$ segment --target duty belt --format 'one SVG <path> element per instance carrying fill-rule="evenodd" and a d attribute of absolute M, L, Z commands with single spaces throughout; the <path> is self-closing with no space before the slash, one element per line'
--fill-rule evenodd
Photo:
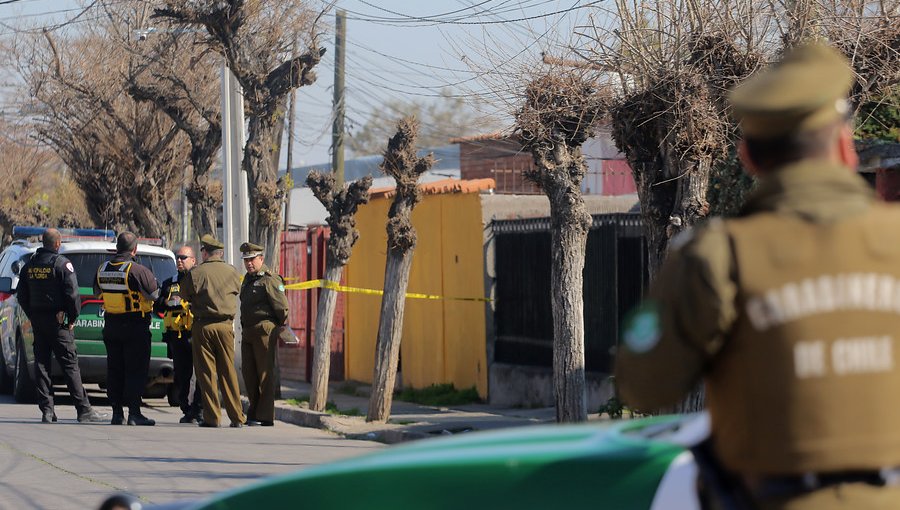
<path fill-rule="evenodd" d="M 800 475 L 765 477 L 753 484 L 751 491 L 756 499 L 762 500 L 789 497 L 811 492 L 836 485 L 858 483 L 876 486 L 893 486 L 900 485 L 900 466 L 875 470 L 844 471 L 827 473 L 808 472 Z"/>

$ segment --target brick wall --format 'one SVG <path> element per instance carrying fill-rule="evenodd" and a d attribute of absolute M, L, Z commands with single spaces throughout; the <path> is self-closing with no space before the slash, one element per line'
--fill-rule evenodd
<path fill-rule="evenodd" d="M 534 185 L 524 179 L 523 172 L 533 167 L 533 160 L 530 154 L 521 152 L 521 145 L 509 140 L 502 139 L 498 140 L 466 141 L 460 143 L 460 165 L 461 179 L 466 180 L 472 179 L 493 178 L 496 183 L 495 193 L 536 194 L 540 192 Z"/>

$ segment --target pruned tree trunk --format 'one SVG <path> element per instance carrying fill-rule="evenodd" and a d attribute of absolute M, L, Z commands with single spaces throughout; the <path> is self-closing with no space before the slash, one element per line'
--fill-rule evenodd
<path fill-rule="evenodd" d="M 312 410 L 321 412 L 325 410 L 328 396 L 328 386 L 330 369 L 331 341 L 333 326 L 333 319 L 336 306 L 338 291 L 328 288 L 322 288 L 319 298 L 315 326 L 310 396 L 309 405 Z M 324 275 L 324 280 L 332 282 L 340 282 L 343 270 L 343 265 L 339 265 L 328 258 Z"/>
<path fill-rule="evenodd" d="M 420 175 L 430 169 L 434 162 L 433 154 L 421 158 L 417 157 L 415 149 L 419 122 L 413 117 L 406 117 L 399 122 L 398 131 L 389 141 L 381 168 L 386 173 L 392 176 L 397 181 L 396 195 L 389 211 L 387 228 L 388 242 L 383 295 L 376 349 L 372 391 L 366 421 L 384 422 L 389 418 L 400 350 L 405 300 L 413 254 L 416 243 L 416 233 L 411 221 L 412 211 L 421 198 L 417 185 Z"/>
<path fill-rule="evenodd" d="M 359 206 L 368 202 L 372 178 L 367 176 L 352 183 L 345 189 L 338 185 L 334 174 L 328 173 L 311 172 L 307 179 L 307 184 L 329 213 L 327 221 L 331 230 L 328 242 L 328 248 L 324 278 L 328 282 L 340 283 L 343 270 L 350 258 L 353 246 L 358 239 L 359 233 L 355 226 L 355 215 Z M 316 411 L 324 411 L 326 406 L 330 368 L 331 343 L 333 320 L 336 308 L 337 290 L 326 287 L 321 290 L 317 311 L 313 351 L 312 384 L 310 395 L 310 408 Z"/>
<path fill-rule="evenodd" d="M 408 286 L 409 274 L 413 257 L 413 249 L 407 251 L 397 250 L 389 250 L 387 257 L 385 271 L 384 294 L 382 299 L 381 312 L 376 348 L 374 376 L 367 417 L 367 421 L 385 421 L 389 418 L 399 359 L 405 307 L 405 296 Z"/>
<path fill-rule="evenodd" d="M 250 208 L 249 229 L 252 236 L 265 247 L 266 263 L 271 267 L 278 267 L 277 239 L 280 234 L 280 225 L 284 192 L 277 179 L 277 167 L 273 165 L 274 153 L 280 146 L 278 139 L 281 131 L 279 127 L 283 113 L 271 117 L 252 117 L 249 122 L 248 137 L 244 152 L 242 164 L 247 176 Z M 283 110 L 279 103 L 277 110 Z"/>
<path fill-rule="evenodd" d="M 583 272 L 588 231 L 592 220 L 586 209 L 580 189 L 580 180 L 576 183 L 571 181 L 559 189 L 546 191 L 551 203 L 551 291 L 554 332 L 553 352 L 554 382 L 557 422 L 585 422 L 587 415 L 585 383 Z"/>
<path fill-rule="evenodd" d="M 525 102 L 516 113 L 516 131 L 524 148 L 532 153 L 535 167 L 525 173 L 525 177 L 537 184 L 550 200 L 551 226 L 551 294 L 554 336 L 553 341 L 553 376 L 557 422 L 577 422 L 586 420 L 583 274 L 587 237 L 592 221 L 584 202 L 581 184 L 587 168 L 580 147 L 593 132 L 600 112 L 601 94 L 586 77 L 571 71 L 561 73 L 549 72 L 537 76 L 525 87 Z"/>
<path fill-rule="evenodd" d="M 222 188 L 220 183 L 216 183 L 214 187 L 207 187 L 211 185 L 196 184 L 196 180 L 188 189 L 188 200 L 190 201 L 192 209 L 192 216 L 191 220 L 193 232 L 199 234 L 216 232 L 218 220 L 217 215 L 218 210 L 222 203 Z"/>

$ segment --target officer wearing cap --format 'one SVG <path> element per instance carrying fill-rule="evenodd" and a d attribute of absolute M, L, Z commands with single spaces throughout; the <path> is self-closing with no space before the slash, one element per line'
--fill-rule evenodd
<path fill-rule="evenodd" d="M 181 284 L 181 296 L 190 303 L 193 316 L 193 339 L 192 346 L 195 371 L 201 393 L 203 419 L 199 426 L 206 427 L 219 427 L 222 403 L 231 422 L 230 427 L 239 428 L 245 423 L 236 372 L 234 366 L 234 338 L 233 319 L 237 310 L 237 299 L 240 289 L 240 276 L 235 268 L 224 262 L 224 244 L 209 234 L 201 236 L 201 253 L 202 263 L 187 273 Z M 223 402 L 218 401 L 220 389 Z"/>
<path fill-rule="evenodd" d="M 200 393 L 197 389 L 197 385 L 194 381 L 194 391 L 191 391 L 193 372 L 192 335 L 193 317 L 189 302 L 181 296 L 181 282 L 195 265 L 194 250 L 188 245 L 178 247 L 175 251 L 177 273 L 163 282 L 159 298 L 154 306 L 154 311 L 163 315 L 164 332 L 163 339 L 168 346 L 169 357 L 173 359 L 174 369 L 174 386 L 179 405 L 183 413 L 180 423 L 198 423 L 200 416 Z"/>
<path fill-rule="evenodd" d="M 43 423 L 54 423 L 58 420 L 55 412 L 51 376 L 51 355 L 55 355 L 58 364 L 62 370 L 67 386 L 75 404 L 78 421 L 91 423 L 104 421 L 109 415 L 102 415 L 93 410 L 82 383 L 73 333 L 74 326 L 80 312 L 80 303 L 77 278 L 73 264 L 64 256 L 60 255 L 61 235 L 57 229 L 49 228 L 42 233 L 42 245 L 19 272 L 18 302 L 32 323 L 34 342 L 35 368 L 35 379 L 38 403 Z"/>
<path fill-rule="evenodd" d="M 115 425 L 129 425 L 154 426 L 155 421 L 143 415 L 140 408 L 143 391 L 148 380 L 151 349 L 151 338 L 150 327 L 153 304 L 159 295 L 158 284 L 151 270 L 135 261 L 138 244 L 136 235 L 127 231 L 119 234 L 116 243 L 116 256 L 99 266 L 94 285 L 94 293 L 101 296 L 105 313 L 103 338 L 107 353 L 107 392 L 113 411 L 111 423 Z M 125 406 L 130 411 L 126 422 L 124 414 Z"/>
<path fill-rule="evenodd" d="M 759 177 L 758 185 L 734 220 L 715 219 L 672 240 L 671 251 L 645 301 L 626 323 L 617 361 L 616 379 L 622 400 L 639 409 L 652 410 L 678 402 L 702 378 L 705 382 L 714 454 L 728 472 L 735 474 L 753 506 L 764 508 L 900 508 L 900 412 L 893 389 L 900 387 L 900 344 L 900 208 L 879 202 L 858 174 L 847 97 L 855 78 L 845 58 L 827 46 L 807 45 L 788 52 L 780 62 L 748 79 L 730 93 L 730 105 L 743 133 L 738 152 L 747 171 Z"/>
<path fill-rule="evenodd" d="M 240 248 L 247 273 L 243 281 L 240 294 L 242 337 L 242 372 L 249 399 L 248 418 L 247 425 L 273 426 L 274 422 L 274 395 L 273 372 L 278 339 L 276 331 L 278 327 L 286 323 L 288 315 L 288 303 L 284 291 L 284 283 L 282 278 L 268 269 L 263 260 L 263 247 L 246 241 Z"/>

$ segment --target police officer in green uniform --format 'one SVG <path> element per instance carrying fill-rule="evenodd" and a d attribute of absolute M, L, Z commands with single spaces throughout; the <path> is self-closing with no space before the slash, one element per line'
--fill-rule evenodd
<path fill-rule="evenodd" d="M 201 236 L 201 253 L 202 263 L 187 273 L 181 284 L 181 296 L 190 303 L 193 315 L 192 344 L 195 372 L 202 396 L 203 419 L 199 426 L 208 427 L 218 427 L 220 423 L 221 407 L 219 397 L 220 390 L 226 412 L 231 421 L 230 427 L 239 428 L 245 423 L 236 372 L 234 366 L 234 337 L 233 320 L 237 310 L 237 299 L 241 283 L 237 270 L 223 260 L 225 246 L 210 234 Z"/>
<path fill-rule="evenodd" d="M 57 423 L 51 378 L 51 355 L 55 356 L 76 407 L 78 421 L 90 423 L 105 421 L 108 415 L 98 413 L 93 410 L 83 387 L 73 333 L 74 325 L 80 312 L 80 302 L 77 279 L 73 264 L 64 256 L 60 255 L 61 235 L 57 229 L 49 228 L 42 235 L 42 245 L 20 271 L 20 282 L 18 288 L 18 302 L 31 322 L 34 340 L 35 376 L 38 404 L 41 411 L 43 423 Z"/>
<path fill-rule="evenodd" d="M 151 338 L 150 327 L 153 304 L 159 295 L 158 284 L 151 270 L 135 261 L 138 243 L 135 234 L 126 231 L 118 235 L 116 243 L 116 256 L 99 266 L 94 285 L 94 292 L 102 297 L 105 314 L 103 339 L 107 352 L 107 394 L 113 409 L 112 425 L 130 425 L 153 426 L 155 421 L 144 416 L 140 410 L 142 395 L 148 379 L 151 350 Z M 123 407 L 128 407 L 129 413 L 126 423 Z"/>
<path fill-rule="evenodd" d="M 893 391 L 900 386 L 900 344 L 900 208 L 879 202 L 858 173 L 847 96 L 855 78 L 844 57 L 827 46 L 807 45 L 788 52 L 780 62 L 754 76 L 730 92 L 730 103 L 744 135 L 738 150 L 746 169 L 760 179 L 737 219 L 715 219 L 672 240 L 671 250 L 646 300 L 626 325 L 618 356 L 616 379 L 622 400 L 638 409 L 651 410 L 675 403 L 703 378 L 711 421 L 713 452 L 727 471 L 736 475 L 755 507 L 769 509 L 900 508 L 900 409 Z"/>
<path fill-rule="evenodd" d="M 247 425 L 273 426 L 274 422 L 274 394 L 273 373 L 278 340 L 276 332 L 278 327 L 286 323 L 288 315 L 288 303 L 284 291 L 284 283 L 282 278 L 268 269 L 263 260 L 263 247 L 246 241 L 240 248 L 247 273 L 243 281 L 240 294 L 242 337 L 242 372 L 249 399 L 248 418 Z"/>
<path fill-rule="evenodd" d="M 195 265 L 194 250 L 189 246 L 182 246 L 177 248 L 175 253 L 177 274 L 162 283 L 160 295 L 154 306 L 154 311 L 163 314 L 164 322 L 163 340 L 167 343 L 169 355 L 173 360 L 174 368 L 174 386 L 179 405 L 183 413 L 180 423 L 198 423 L 200 416 L 200 395 L 195 381 L 193 393 L 190 388 L 193 377 L 192 331 L 193 317 L 189 302 L 181 297 L 181 283 L 187 274 Z"/>

